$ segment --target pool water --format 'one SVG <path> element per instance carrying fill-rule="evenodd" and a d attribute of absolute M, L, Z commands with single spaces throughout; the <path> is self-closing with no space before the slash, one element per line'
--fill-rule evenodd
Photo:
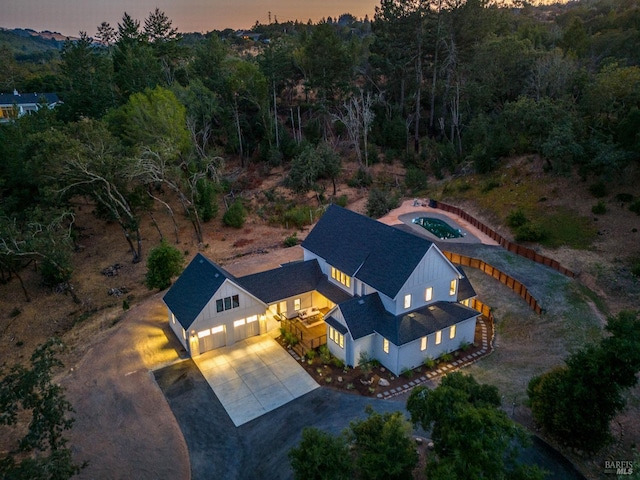
<path fill-rule="evenodd" d="M 465 235 L 461 230 L 453 228 L 443 221 L 438 219 L 426 217 L 413 218 L 412 223 L 416 224 L 424 228 L 437 237 L 443 240 L 462 237 Z"/>

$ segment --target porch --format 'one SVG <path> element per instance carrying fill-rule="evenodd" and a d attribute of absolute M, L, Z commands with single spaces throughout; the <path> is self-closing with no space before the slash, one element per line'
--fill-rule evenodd
<path fill-rule="evenodd" d="M 326 325 L 324 321 L 324 315 L 328 312 L 329 308 L 314 308 L 314 307 L 299 312 L 298 316 L 288 319 L 282 318 L 281 323 L 282 327 L 288 332 L 294 335 L 299 341 L 296 345 L 292 347 L 295 352 L 302 357 L 309 351 L 327 343 Z"/>

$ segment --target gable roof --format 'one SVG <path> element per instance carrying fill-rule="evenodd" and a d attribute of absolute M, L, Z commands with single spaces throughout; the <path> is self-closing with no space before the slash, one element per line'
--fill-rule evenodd
<path fill-rule="evenodd" d="M 461 275 L 458 286 L 457 299 L 458 302 L 471 298 L 476 297 L 477 294 L 465 272 L 461 266 L 455 265 L 456 269 L 458 270 Z"/>
<path fill-rule="evenodd" d="M 354 299 L 339 306 L 346 324 L 354 340 L 376 332 L 396 345 L 402 345 L 450 326 L 467 319 L 478 316 L 479 312 L 456 302 L 437 302 L 405 314 L 394 316 L 385 310 L 381 300 L 377 292 L 363 297 Z M 333 322 L 337 321 L 330 317 Z"/>
<path fill-rule="evenodd" d="M 0 94 L 0 105 L 11 105 L 36 104 L 40 103 L 41 99 L 44 98 L 47 104 L 57 103 L 59 99 L 56 93 L 23 93 L 19 94 L 13 93 L 7 94 Z"/>
<path fill-rule="evenodd" d="M 316 290 L 335 303 L 339 303 L 352 297 L 338 287 L 330 283 L 320 269 L 318 261 L 316 259 L 302 262 L 293 262 L 271 270 L 236 278 L 237 283 L 265 303 L 271 303 L 305 293 Z"/>
<path fill-rule="evenodd" d="M 302 247 L 324 259 L 331 265 L 348 275 L 357 278 L 391 298 L 395 298 L 407 279 L 413 272 L 432 244 L 432 242 L 335 205 L 330 205 L 324 214 L 302 243 Z"/>
<path fill-rule="evenodd" d="M 227 279 L 238 282 L 233 276 L 200 253 L 198 253 L 193 259 L 173 285 L 163 297 L 164 302 L 185 330 L 187 330 L 216 292 Z"/>

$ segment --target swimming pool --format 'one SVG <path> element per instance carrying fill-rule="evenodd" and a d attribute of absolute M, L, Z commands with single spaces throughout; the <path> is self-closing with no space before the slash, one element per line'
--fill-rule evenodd
<path fill-rule="evenodd" d="M 463 237 L 465 234 L 459 229 L 455 229 L 443 221 L 435 218 L 427 217 L 417 217 L 412 220 L 412 223 L 419 225 L 437 237 L 442 240 Z"/>

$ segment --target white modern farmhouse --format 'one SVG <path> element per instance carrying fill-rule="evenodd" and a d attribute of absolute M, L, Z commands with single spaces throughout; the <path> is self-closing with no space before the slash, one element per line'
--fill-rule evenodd
<path fill-rule="evenodd" d="M 325 328 L 330 352 L 350 366 L 356 366 L 363 351 L 396 374 L 420 365 L 426 357 L 436 358 L 445 353 L 458 349 L 463 342 L 473 343 L 476 323 L 479 312 L 469 307 L 475 292 L 462 271 L 454 266 L 432 242 L 332 204 L 303 242 L 304 260 L 271 270 L 242 277 L 234 277 L 201 254 L 196 256 L 164 297 L 169 313 L 170 326 L 191 356 L 278 328 L 282 319 L 297 319 L 304 328 Z"/>

